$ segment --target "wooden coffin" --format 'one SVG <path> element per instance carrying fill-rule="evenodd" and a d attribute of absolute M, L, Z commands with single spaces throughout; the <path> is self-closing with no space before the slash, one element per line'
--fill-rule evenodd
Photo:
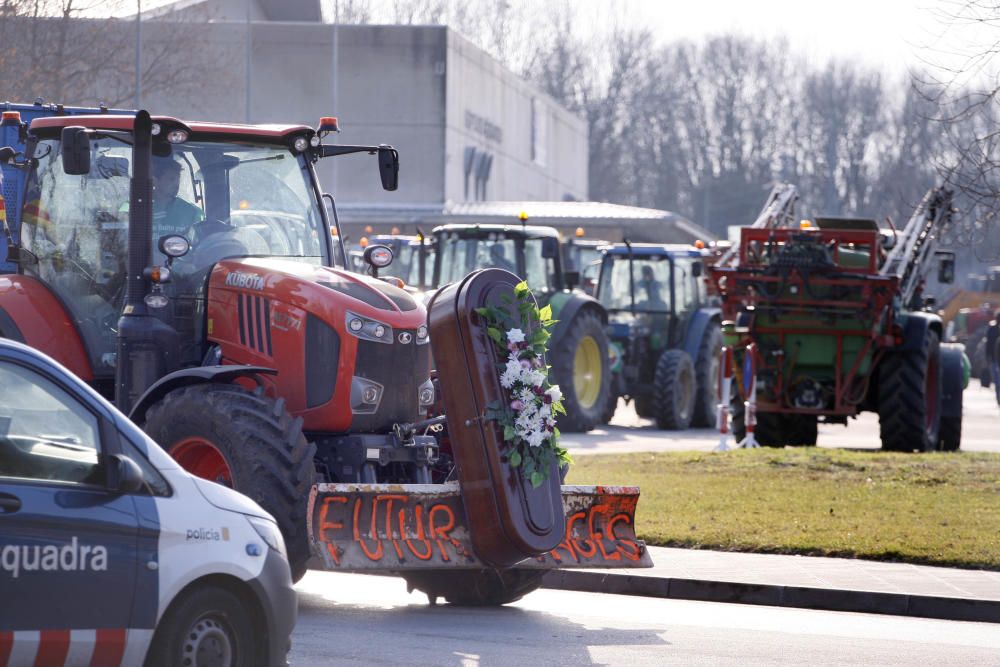
<path fill-rule="evenodd" d="M 527 558 L 538 556 L 557 547 L 563 539 L 565 526 L 558 467 L 553 464 L 545 481 L 536 489 L 522 477 L 521 470 L 507 465 L 502 431 L 495 422 L 484 417 L 487 405 L 496 400 L 510 401 L 499 381 L 498 363 L 503 361 L 486 332 L 486 323 L 474 310 L 484 306 L 500 306 L 504 295 L 512 297 L 519 279 L 508 271 L 485 268 L 439 291 L 428 308 L 431 344 L 447 416 L 448 430 L 468 521 L 471 541 L 479 559 L 498 568 L 509 567 Z"/>

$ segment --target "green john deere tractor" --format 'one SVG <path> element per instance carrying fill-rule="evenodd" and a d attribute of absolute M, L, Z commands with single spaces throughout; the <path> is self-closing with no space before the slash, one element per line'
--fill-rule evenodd
<path fill-rule="evenodd" d="M 568 432 L 586 432 L 600 424 L 608 400 L 610 379 L 606 311 L 597 300 L 575 289 L 580 275 L 576 272 L 563 272 L 559 234 L 553 227 L 492 224 L 449 224 L 435 228 L 432 233 L 436 249 L 432 286 L 439 287 L 459 280 L 474 270 L 491 267 L 505 269 L 527 281 L 540 306 L 549 305 L 557 322 L 553 331 L 548 360 L 556 382 L 563 392 L 567 414 L 559 419 L 559 429 Z"/>

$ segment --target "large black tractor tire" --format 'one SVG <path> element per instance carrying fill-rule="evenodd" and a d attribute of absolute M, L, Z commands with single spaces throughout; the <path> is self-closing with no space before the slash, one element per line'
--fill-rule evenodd
<path fill-rule="evenodd" d="M 553 345 L 549 355 L 555 381 L 563 392 L 563 405 L 567 413 L 558 418 L 558 428 L 564 432 L 587 432 L 602 422 L 610 391 L 610 373 L 608 357 L 608 338 L 600 318 L 592 311 L 585 310 L 578 313 L 559 340 Z"/>
<path fill-rule="evenodd" d="M 171 605 L 160 622 L 149 650 L 146 667 L 173 667 L 179 665 L 206 665 L 251 666 L 268 664 L 259 650 L 259 631 L 255 631 L 251 612 L 237 596 L 222 588 L 212 587 L 197 589 L 185 594 Z"/>
<path fill-rule="evenodd" d="M 684 430 L 690 425 L 694 407 L 696 389 L 695 370 L 689 355 L 682 350 L 673 349 L 664 351 L 658 360 L 654 378 L 654 393 L 655 417 L 658 428 L 669 430 Z"/>
<path fill-rule="evenodd" d="M 754 436 L 758 445 L 765 447 L 782 447 L 786 445 L 786 426 L 783 414 L 775 413 L 757 412 Z M 731 408 L 732 431 L 736 446 L 745 439 L 747 433 L 745 421 L 745 407 L 743 401 L 733 401 Z"/>
<path fill-rule="evenodd" d="M 231 384 L 203 384 L 175 389 L 149 409 L 143 429 L 192 473 L 225 484 L 250 497 L 275 518 L 284 537 L 293 579 L 297 581 L 304 575 L 310 554 L 307 532 L 307 501 L 315 476 L 314 458 L 316 446 L 304 438 L 300 418 L 292 418 L 285 409 L 284 400 L 268 398 L 260 387 L 253 391 Z"/>
<path fill-rule="evenodd" d="M 940 436 L 943 386 L 943 373 L 940 365 L 939 336 L 935 330 L 927 329 L 919 348 L 890 354 L 883 359 L 878 370 L 878 408 L 882 449 L 886 451 L 919 451 L 928 452 L 937 450 Z"/>
<path fill-rule="evenodd" d="M 609 424 L 616 412 L 619 399 L 619 397 L 615 392 L 610 392 L 601 419 L 601 424 Z"/>
<path fill-rule="evenodd" d="M 442 597 L 451 604 L 462 606 L 498 606 L 516 601 L 540 587 L 544 574 L 544 570 L 520 569 L 500 570 L 485 569 L 481 570 L 428 570 L 407 572 L 403 574 L 409 590 L 420 590 L 426 594 L 431 604 L 436 604 L 437 598 Z"/>
<path fill-rule="evenodd" d="M 818 421 L 816 415 L 806 414 L 790 414 L 785 416 L 789 435 L 787 444 L 795 446 L 815 446 L 818 438 Z"/>
<path fill-rule="evenodd" d="M 633 406 L 638 417 L 646 419 L 653 419 L 656 415 L 656 406 L 654 396 L 648 395 L 634 397 Z"/>
<path fill-rule="evenodd" d="M 962 425 L 962 416 L 956 417 L 942 417 L 940 429 L 940 443 L 939 450 L 947 452 L 954 452 L 960 449 Z"/>
<path fill-rule="evenodd" d="M 814 415 L 806 415 L 760 412 L 756 413 L 757 422 L 754 433 L 758 445 L 769 447 L 802 446 L 815 446 L 818 434 L 817 420 Z M 732 433 L 737 444 L 746 437 L 745 408 L 742 401 L 734 401 L 731 406 Z"/>
<path fill-rule="evenodd" d="M 723 341 L 720 327 L 718 322 L 712 321 L 704 333 L 695 362 L 695 374 L 697 385 L 693 415 L 691 421 L 691 426 L 713 428 L 717 427 L 718 405 L 719 367 Z"/>

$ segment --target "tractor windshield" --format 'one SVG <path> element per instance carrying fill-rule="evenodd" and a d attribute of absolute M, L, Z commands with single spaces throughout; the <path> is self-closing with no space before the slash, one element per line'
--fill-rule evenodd
<path fill-rule="evenodd" d="M 553 259 L 543 257 L 542 238 L 506 237 L 500 234 L 491 234 L 484 236 L 465 237 L 451 232 L 438 240 L 436 264 L 440 269 L 437 282 L 439 286 L 458 281 L 474 270 L 486 268 L 498 268 L 506 270 L 526 280 L 533 291 L 538 292 L 553 291 L 555 283 L 555 265 Z"/>
<path fill-rule="evenodd" d="M 167 287 L 172 296 L 189 301 L 203 299 L 204 280 L 212 265 L 225 257 L 252 255 L 282 257 L 318 265 L 328 263 L 324 227 L 305 161 L 282 145 L 245 142 L 194 142 L 155 145 L 153 161 L 153 263 L 162 265 L 166 259 L 156 249 L 159 237 L 170 234 L 185 235 L 192 243 L 192 251 L 174 264 L 175 280 Z M 24 270 L 47 282 L 71 311 L 85 339 L 95 373 L 113 372 L 117 322 L 124 300 L 128 246 L 129 198 L 133 156 L 131 145 L 115 137 L 98 135 L 91 140 L 91 169 L 87 175 L 69 175 L 63 171 L 59 139 L 42 139 L 34 150 L 36 165 L 30 176 L 22 217 L 22 245 L 39 259 L 37 263 L 24 265 Z"/>
<path fill-rule="evenodd" d="M 634 307 L 636 312 L 651 312 L 662 313 L 670 311 L 670 294 L 671 268 L 669 258 L 661 256 L 634 256 L 631 262 L 627 255 L 614 255 L 610 254 L 605 256 L 598 287 L 598 299 L 609 311 L 630 310 Z"/>

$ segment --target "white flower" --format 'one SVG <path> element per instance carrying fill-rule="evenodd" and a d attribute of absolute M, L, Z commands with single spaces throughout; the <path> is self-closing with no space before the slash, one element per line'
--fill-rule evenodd
<path fill-rule="evenodd" d="M 540 370 L 530 370 L 525 373 L 525 379 L 528 384 L 536 387 L 540 387 L 546 379 L 547 375 L 546 373 Z"/>
<path fill-rule="evenodd" d="M 563 396 L 562 392 L 558 385 L 553 385 L 545 392 L 551 399 L 553 403 L 558 402 Z"/>
<path fill-rule="evenodd" d="M 513 343 L 517 343 L 525 341 L 525 335 L 523 331 L 518 328 L 514 328 L 507 332 L 507 338 L 508 342 Z"/>
<path fill-rule="evenodd" d="M 504 388 L 509 389 L 513 387 L 515 383 L 521 380 L 521 375 L 523 370 L 519 361 L 514 359 L 508 361 L 500 379 L 501 384 Z"/>
<path fill-rule="evenodd" d="M 546 439 L 546 435 L 542 432 L 537 430 L 528 434 L 526 439 L 530 447 L 538 447 L 542 445 Z"/>

